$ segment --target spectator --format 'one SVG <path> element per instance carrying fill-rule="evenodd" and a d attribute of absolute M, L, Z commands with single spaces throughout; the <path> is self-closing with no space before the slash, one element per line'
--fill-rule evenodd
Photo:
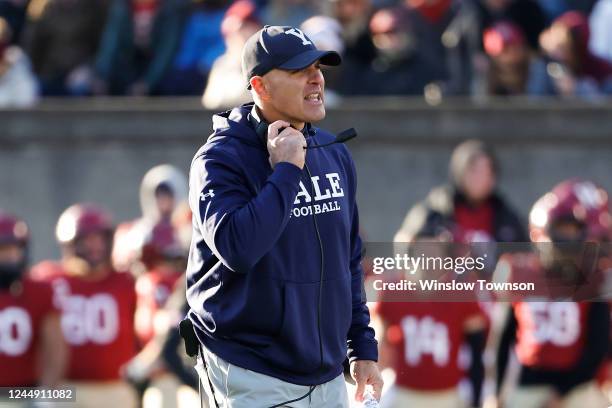
<path fill-rule="evenodd" d="M 92 65 L 98 47 L 106 13 L 106 8 L 103 0 L 33 0 L 28 6 L 28 22 L 24 32 L 26 53 L 30 56 L 36 74 L 40 82 L 42 94 L 58 96 L 67 95 L 86 95 L 90 93 L 93 79 Z"/>
<path fill-rule="evenodd" d="M 591 97 L 612 90 L 612 64 L 592 54 L 588 48 L 590 33 L 587 17 L 578 12 L 568 12 L 559 17 L 542 35 L 540 40 L 542 49 L 546 59 L 538 68 L 542 75 L 543 80 L 535 84 L 533 89 L 537 94 L 550 95 Z"/>
<path fill-rule="evenodd" d="M 328 51 L 335 51 L 342 56 L 345 50 L 344 41 L 342 37 L 342 27 L 338 21 L 331 17 L 325 16 L 314 16 L 303 22 L 300 28 L 315 44 L 318 49 Z M 337 106 L 340 102 L 340 97 L 336 91 L 340 80 L 342 71 L 333 67 L 325 67 L 325 91 L 326 105 L 330 107 Z"/>
<path fill-rule="evenodd" d="M 12 44 L 20 44 L 21 34 L 26 18 L 26 11 L 30 0 L 0 0 L 0 17 L 4 18 L 8 23 L 13 33 Z"/>
<path fill-rule="evenodd" d="M 486 60 L 482 52 L 481 30 L 478 21 L 478 11 L 477 4 L 472 1 L 456 1 L 451 4 L 452 18 L 446 25 L 445 29 L 441 36 L 441 42 L 444 47 L 447 61 L 448 78 L 442 90 L 444 94 L 457 95 L 464 95 L 473 93 L 483 75 L 483 65 Z"/>
<path fill-rule="evenodd" d="M 370 28 L 372 35 L 372 41 L 376 48 L 376 57 L 369 66 L 365 67 L 356 82 L 354 76 L 351 80 L 354 94 L 377 95 L 422 95 L 427 84 L 442 77 L 436 66 L 436 61 L 428 60 L 419 47 L 418 40 L 407 18 L 407 13 L 400 8 L 382 9 L 376 12 L 370 21 Z M 358 87 L 354 86 L 355 82 L 360 83 Z"/>
<path fill-rule="evenodd" d="M 36 80 L 31 71 L 30 63 L 27 57 L 18 46 L 11 45 L 11 30 L 6 20 L 0 17 L 0 107 L 25 107 L 33 105 L 37 99 L 37 91 Z"/>
<path fill-rule="evenodd" d="M 270 0 L 267 5 L 262 10 L 263 21 L 267 24 L 274 25 L 285 25 L 295 27 L 299 27 L 302 22 L 311 17 L 320 13 L 321 5 L 321 0 Z"/>
<path fill-rule="evenodd" d="M 535 51 L 538 47 L 538 35 L 545 27 L 546 23 L 544 14 L 538 5 L 534 0 L 464 0 L 451 3 L 452 18 L 442 35 L 442 43 L 446 49 L 448 79 L 444 84 L 443 93 L 452 95 L 475 94 L 479 95 L 487 93 L 488 58 L 484 52 L 482 40 L 484 30 L 498 21 L 511 21 L 521 28 L 531 49 Z M 410 0 L 411 3 L 418 0 Z"/>
<path fill-rule="evenodd" d="M 338 21 L 342 28 L 342 37 L 344 45 L 343 62 L 336 70 L 335 78 L 330 78 L 333 88 L 341 94 L 346 95 L 362 94 L 363 90 L 358 89 L 355 84 L 362 73 L 372 62 L 376 56 L 376 51 L 369 32 L 369 21 L 373 13 L 372 0 L 328 0 L 324 5 L 324 10 L 326 14 Z"/>
<path fill-rule="evenodd" d="M 335 51 L 342 55 L 345 49 L 344 43 L 342 37 L 342 27 L 338 21 L 333 18 L 325 16 L 313 16 L 303 22 L 300 28 L 306 34 L 309 39 L 313 41 L 318 49 Z"/>
<path fill-rule="evenodd" d="M 171 64 L 161 80 L 156 94 L 165 95 L 202 95 L 206 85 L 208 75 L 215 60 L 225 52 L 224 40 L 221 33 L 221 24 L 230 0 L 189 0 L 182 11 L 183 21 L 176 50 L 172 58 Z"/>
<path fill-rule="evenodd" d="M 247 39 L 261 28 L 261 24 L 257 15 L 255 4 L 249 0 L 238 0 L 227 11 L 221 27 L 225 42 L 226 52 L 216 60 L 212 67 L 202 101 L 205 109 L 218 110 L 242 104 L 251 100 L 250 94 L 247 90 L 247 86 L 242 72 L 241 59 L 242 50 Z"/>
<path fill-rule="evenodd" d="M 179 40 L 182 24 L 179 3 L 174 0 L 113 0 L 109 12 L 103 35 L 96 59 L 97 93 L 143 95 L 155 92 L 163 75 L 169 66 Z"/>
<path fill-rule="evenodd" d="M 329 0 L 328 5 L 330 9 L 329 14 L 333 17 L 341 24 L 344 39 L 345 47 L 343 66 L 352 64 L 369 65 L 376 56 L 376 50 L 372 42 L 369 32 L 369 22 L 372 15 L 372 7 L 371 0 Z"/>
<path fill-rule="evenodd" d="M 489 63 L 487 79 L 487 95 L 519 95 L 527 93 L 527 87 L 529 79 L 531 55 L 524 35 L 521 30 L 516 24 L 509 22 L 499 22 L 485 31 L 483 39 L 485 51 L 489 57 Z"/>
<path fill-rule="evenodd" d="M 470 60 L 464 53 L 453 47 L 449 47 L 444 41 L 444 34 L 460 9 L 460 2 L 451 0 L 404 0 L 404 6 L 408 9 L 407 18 L 415 36 L 418 40 L 417 44 L 419 55 L 426 61 L 432 71 L 432 76 L 440 83 L 436 85 L 442 86 L 444 93 L 453 94 L 466 94 L 468 89 L 467 71 L 469 70 Z"/>
<path fill-rule="evenodd" d="M 528 43 L 532 49 L 537 50 L 539 36 L 546 26 L 546 22 L 544 14 L 539 5 L 533 0 L 478 0 L 479 12 L 479 28 L 482 32 L 486 26 L 487 27 L 500 20 L 508 20 L 517 24 L 525 34 Z"/>
<path fill-rule="evenodd" d="M 395 237 L 395 242 L 411 242 L 417 233 L 427 225 L 429 231 L 449 230 L 463 242 L 525 242 L 527 237 L 520 219 L 497 191 L 498 166 L 495 157 L 490 149 L 480 141 L 470 140 L 459 145 L 453 152 L 449 166 L 450 184 L 432 189 L 424 201 L 416 205 L 410 210 Z"/>
<path fill-rule="evenodd" d="M 609 24 L 612 20 L 612 0 L 599 0 L 595 6 L 591 14 L 590 19 L 591 36 L 589 46 L 594 54 L 609 61 L 612 61 L 612 25 Z"/>

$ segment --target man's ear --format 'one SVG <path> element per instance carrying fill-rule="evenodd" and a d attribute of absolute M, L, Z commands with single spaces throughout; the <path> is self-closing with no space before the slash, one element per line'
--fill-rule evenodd
<path fill-rule="evenodd" d="M 262 76 L 253 76 L 249 82 L 253 91 L 258 95 L 260 99 L 265 100 L 270 99 L 270 95 L 268 91 L 268 86 L 265 80 Z"/>

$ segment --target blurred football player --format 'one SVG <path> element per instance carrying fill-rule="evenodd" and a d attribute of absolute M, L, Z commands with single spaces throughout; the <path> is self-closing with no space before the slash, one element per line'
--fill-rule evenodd
<path fill-rule="evenodd" d="M 411 301 L 399 302 L 385 301 L 384 291 L 376 305 L 375 321 L 380 327 L 375 331 L 380 334 L 380 365 L 392 367 L 396 375 L 394 386 L 382 397 L 381 406 L 386 408 L 397 407 L 459 408 L 467 405 L 460 393 L 459 384 L 467 373 L 471 382 L 471 406 L 479 406 L 484 370 L 482 355 L 486 341 L 487 317 L 476 301 L 446 302 L 431 301 L 434 292 L 421 291 L 411 297 Z M 451 233 L 444 232 L 438 235 L 433 232 L 433 226 L 426 224 L 416 236 L 419 245 L 411 244 L 412 251 L 432 257 L 445 257 L 451 247 L 445 241 Z M 415 272 L 419 279 L 444 279 L 447 272 L 428 270 Z M 468 345 L 471 356 L 467 372 L 462 364 L 462 347 Z"/>
<path fill-rule="evenodd" d="M 56 236 L 62 251 L 62 260 L 58 263 L 47 261 L 38 265 L 33 272 L 36 277 L 53 282 L 54 302 L 62 311 L 61 322 L 64 337 L 70 348 L 71 355 L 67 378 L 69 385 L 75 386 L 78 397 L 77 406 L 86 408 L 95 407 L 136 407 L 136 395 L 132 387 L 122 380 L 120 372 L 123 365 L 134 356 L 136 343 L 134 329 L 136 298 L 133 278 L 129 274 L 115 271 L 111 266 L 110 258 L 114 228 L 110 215 L 102 209 L 92 204 L 76 204 L 63 211 L 56 226 Z"/>
<path fill-rule="evenodd" d="M 178 240 L 173 225 L 166 223 L 159 223 L 151 228 L 143 239 L 140 260 L 146 268 L 147 272 L 139 276 L 136 281 L 137 304 L 136 321 L 136 333 L 141 345 L 145 345 L 153 338 L 155 330 L 155 315 L 158 310 L 162 309 L 173 290 L 177 280 L 183 275 L 186 265 L 186 253 Z"/>
<path fill-rule="evenodd" d="M 23 221 L 0 210 L 0 387 L 27 387 L 34 386 L 51 387 L 58 386 L 65 372 L 68 351 L 61 334 L 59 313 L 52 303 L 52 289 L 48 284 L 31 280 L 26 274 L 27 270 L 29 237 L 28 228 Z M 12 406 L 9 401 L 4 400 L 0 397 L 0 406 Z"/>
<path fill-rule="evenodd" d="M 535 408 L 544 407 L 607 407 L 593 380 L 608 351 L 610 314 L 608 304 L 604 302 L 574 301 L 583 286 L 599 277 L 597 266 L 599 254 L 591 254 L 593 247 L 588 241 L 596 243 L 601 240 L 601 232 L 609 230 L 609 214 L 603 217 L 601 209 L 607 200 L 607 193 L 590 181 L 569 180 L 558 185 L 534 204 L 530 214 L 530 239 L 536 244 L 534 252 L 506 255 L 501 258 L 495 275 L 517 282 L 544 279 L 549 284 L 548 295 L 533 299 L 527 298 L 512 303 L 499 338 L 497 360 L 498 390 L 504 392 L 499 396 L 505 407 Z M 503 387 L 512 342 L 519 366 L 516 389 L 508 391 L 509 387 Z M 594 299 L 598 294 L 590 293 Z"/>
<path fill-rule="evenodd" d="M 137 300 L 136 323 L 136 334 L 143 349 L 130 362 L 126 367 L 125 374 L 133 381 L 137 383 L 149 380 L 149 385 L 143 394 L 143 408 L 168 408 L 181 406 L 180 397 L 181 380 L 167 370 L 162 354 L 163 347 L 168 331 L 176 329 L 177 319 L 172 319 L 168 310 L 164 310 L 166 303 L 183 275 L 186 265 L 186 250 L 179 241 L 174 225 L 164 222 L 160 222 L 149 230 L 143 239 L 140 260 L 148 271 L 139 276 L 136 282 Z M 185 287 L 183 283 L 182 288 L 182 298 L 184 299 Z"/>

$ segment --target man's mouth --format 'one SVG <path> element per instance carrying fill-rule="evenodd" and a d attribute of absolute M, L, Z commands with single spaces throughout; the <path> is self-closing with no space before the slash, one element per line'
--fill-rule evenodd
<path fill-rule="evenodd" d="M 304 99 L 310 103 L 315 104 L 317 105 L 322 103 L 323 100 L 321 92 L 314 92 L 307 95 L 306 95 Z"/>

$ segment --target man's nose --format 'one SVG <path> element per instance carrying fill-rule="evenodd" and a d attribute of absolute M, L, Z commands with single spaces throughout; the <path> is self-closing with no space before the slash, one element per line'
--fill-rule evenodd
<path fill-rule="evenodd" d="M 315 84 L 321 84 L 324 82 L 324 78 L 322 72 L 320 68 L 312 67 L 311 70 L 309 78 L 309 82 Z"/>

